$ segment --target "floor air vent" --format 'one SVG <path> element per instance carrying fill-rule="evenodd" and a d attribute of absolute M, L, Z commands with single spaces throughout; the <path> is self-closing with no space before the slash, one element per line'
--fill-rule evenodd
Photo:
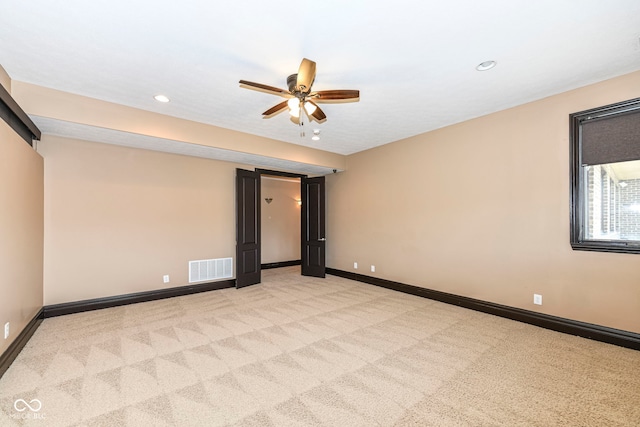
<path fill-rule="evenodd" d="M 233 275 L 233 271 L 232 258 L 223 258 L 219 259 L 213 259 L 205 260 L 189 261 L 189 283 L 211 280 L 226 278 L 231 278 Z"/>

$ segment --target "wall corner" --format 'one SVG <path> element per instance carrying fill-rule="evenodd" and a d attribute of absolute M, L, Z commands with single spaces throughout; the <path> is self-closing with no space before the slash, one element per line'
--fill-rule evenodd
<path fill-rule="evenodd" d="M 11 94 L 11 79 L 8 74 L 2 66 L 1 64 L 0 66 L 0 85 L 1 85 L 6 89 L 9 94 Z"/>

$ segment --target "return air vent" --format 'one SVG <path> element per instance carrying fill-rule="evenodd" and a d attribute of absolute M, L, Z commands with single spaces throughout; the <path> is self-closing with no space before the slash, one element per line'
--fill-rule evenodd
<path fill-rule="evenodd" d="M 232 258 L 223 258 L 219 259 L 213 259 L 205 260 L 189 261 L 189 283 L 211 280 L 226 278 L 231 278 L 233 275 L 233 267 Z"/>

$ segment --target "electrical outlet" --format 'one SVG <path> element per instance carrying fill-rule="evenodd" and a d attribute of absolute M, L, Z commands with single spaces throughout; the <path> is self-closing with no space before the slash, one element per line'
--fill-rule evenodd
<path fill-rule="evenodd" d="M 163 277 L 163 281 L 164 283 L 168 283 L 170 282 L 170 278 L 169 275 L 164 275 Z"/>
<path fill-rule="evenodd" d="M 4 338 L 5 340 L 9 337 L 10 333 L 10 322 L 7 322 L 4 326 Z"/>
<path fill-rule="evenodd" d="M 375 266 L 373 265 L 371 265 L 371 272 L 375 272 Z"/>
<path fill-rule="evenodd" d="M 358 267 L 358 263 L 356 262 L 354 262 L 354 269 L 357 269 Z"/>
<path fill-rule="evenodd" d="M 538 294 L 534 294 L 534 298 L 533 300 L 534 304 L 538 305 L 542 305 L 542 295 Z"/>

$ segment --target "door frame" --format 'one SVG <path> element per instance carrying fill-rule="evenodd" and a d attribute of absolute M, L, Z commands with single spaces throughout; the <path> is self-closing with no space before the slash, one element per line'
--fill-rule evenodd
<path fill-rule="evenodd" d="M 277 176 L 293 178 L 308 178 L 308 176 L 309 175 L 286 172 L 257 168 L 253 170 L 261 175 Z"/>

